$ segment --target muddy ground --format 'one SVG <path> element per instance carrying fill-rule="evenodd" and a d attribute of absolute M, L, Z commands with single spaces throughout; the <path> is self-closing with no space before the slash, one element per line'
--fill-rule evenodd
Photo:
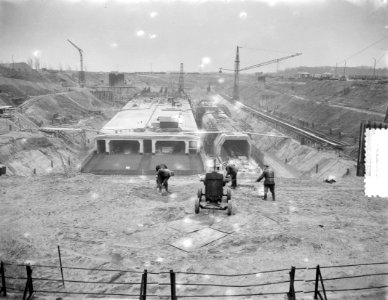
<path fill-rule="evenodd" d="M 240 187 L 232 192 L 233 216 L 227 216 L 225 211 L 202 210 L 198 215 L 194 215 L 194 203 L 197 191 L 201 185 L 197 176 L 183 177 L 174 177 L 170 180 L 171 194 L 163 197 L 155 190 L 154 177 L 99 176 L 87 174 L 75 174 L 67 176 L 59 175 L 32 177 L 1 177 L 0 228 L 0 257 L 2 261 L 58 266 L 57 244 L 61 246 L 63 266 L 130 270 L 155 272 L 172 270 L 176 271 L 233 274 L 254 272 L 253 276 L 233 277 L 204 276 L 177 274 L 177 283 L 213 283 L 230 285 L 257 284 L 273 281 L 288 281 L 288 268 L 297 267 L 296 275 L 296 291 L 312 291 L 315 283 L 304 281 L 314 279 L 315 272 L 308 267 L 380 262 L 386 261 L 387 199 L 364 197 L 363 178 L 344 178 L 333 184 L 328 184 L 317 180 L 277 178 L 277 201 L 264 201 L 257 196 L 257 183 L 253 184 L 255 177 L 250 177 L 239 180 Z M 242 288 L 178 286 L 177 295 L 227 295 L 266 292 L 288 292 L 288 283 L 274 285 Z M 66 283 L 65 289 L 59 282 L 35 281 L 35 289 L 138 294 L 139 286 Z M 140 282 L 140 275 L 120 272 L 100 272 L 64 269 L 65 279 L 115 282 Z M 197 242 L 182 224 L 194 224 L 200 230 L 211 228 L 223 236 L 197 249 L 181 250 L 171 244 L 178 240 L 189 246 Z M 337 289 L 382 286 L 387 278 L 383 276 L 369 276 L 352 279 L 325 281 L 326 289 Z M 386 264 L 372 266 L 322 269 L 323 278 L 385 272 Z M 329 299 L 384 299 L 384 289 L 353 292 L 329 292 Z M 34 276 L 60 279 L 59 269 L 34 268 Z M 169 295 L 169 286 L 150 284 L 148 294 Z M 168 274 L 150 275 L 148 281 L 156 283 L 169 282 Z M 7 266 L 7 273 L 24 275 L 25 269 Z M 299 293 L 297 299 L 313 299 L 313 294 Z M 14 287 L 24 288 L 24 281 L 13 281 Z M 263 299 L 284 299 L 284 295 L 271 295 Z M 262 270 L 285 269 L 281 272 L 266 274 Z M 245 297 L 226 297 L 217 299 L 258 299 Z M 37 294 L 37 298 L 43 298 L 44 294 Z M 73 295 L 65 299 L 77 297 Z"/>

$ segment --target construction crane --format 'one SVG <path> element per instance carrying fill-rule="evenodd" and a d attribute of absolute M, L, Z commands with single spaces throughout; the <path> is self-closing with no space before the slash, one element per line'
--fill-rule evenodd
<path fill-rule="evenodd" d="M 220 68 L 218 73 L 222 73 L 222 70 L 230 71 L 234 71 L 234 83 L 233 96 L 233 100 L 238 100 L 239 98 L 239 74 L 241 71 L 245 71 L 256 68 L 268 65 L 275 63 L 297 56 L 302 55 L 302 53 L 297 53 L 287 56 L 257 64 L 251 66 L 245 67 L 240 69 L 239 48 L 243 48 L 238 46 L 237 47 L 235 63 L 235 67 L 234 70 L 230 69 Z"/>
<path fill-rule="evenodd" d="M 84 87 L 85 81 L 85 74 L 83 68 L 83 50 L 80 48 L 78 46 L 68 39 L 68 42 L 78 50 L 80 55 L 80 66 L 79 79 L 79 83 L 81 87 Z"/>

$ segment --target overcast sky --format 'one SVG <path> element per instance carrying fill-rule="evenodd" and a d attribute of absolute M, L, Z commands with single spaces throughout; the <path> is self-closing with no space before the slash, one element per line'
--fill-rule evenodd
<path fill-rule="evenodd" d="M 185 71 L 217 71 L 219 67 L 232 68 L 237 44 L 243 47 L 240 51 L 241 68 L 302 51 L 301 56 L 280 63 L 279 68 L 302 66 L 343 65 L 345 58 L 348 66 L 373 65 L 375 57 L 379 68 L 388 66 L 388 13 L 387 0 L 310 0 L 204 1 L 181 1 L 67 0 L 0 0 L 0 62 L 23 61 L 36 56 L 48 67 L 79 68 L 79 54 L 67 41 L 68 38 L 84 50 L 85 65 L 89 71 L 151 71 L 178 71 L 180 62 L 184 63 Z M 254 71 L 273 71 L 276 66 L 272 65 Z"/>

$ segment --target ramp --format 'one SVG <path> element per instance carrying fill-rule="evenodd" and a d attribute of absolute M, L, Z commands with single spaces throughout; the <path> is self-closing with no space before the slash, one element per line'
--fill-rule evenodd
<path fill-rule="evenodd" d="M 199 154 L 155 154 L 157 155 L 146 154 L 142 155 L 138 154 L 113 154 L 109 155 L 103 154 L 94 154 L 92 157 L 85 161 L 81 169 L 85 173 L 91 173 L 99 175 L 154 175 L 156 165 L 163 163 L 167 165 L 169 169 L 173 170 L 176 175 L 187 175 L 202 174 L 204 171 L 203 163 Z"/>

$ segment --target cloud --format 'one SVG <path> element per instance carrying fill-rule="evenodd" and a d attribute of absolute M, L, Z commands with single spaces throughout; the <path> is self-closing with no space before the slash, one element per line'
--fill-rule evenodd
<path fill-rule="evenodd" d="M 145 35 L 145 31 L 141 30 L 138 30 L 136 33 L 137 36 L 139 37 L 143 37 Z"/>

